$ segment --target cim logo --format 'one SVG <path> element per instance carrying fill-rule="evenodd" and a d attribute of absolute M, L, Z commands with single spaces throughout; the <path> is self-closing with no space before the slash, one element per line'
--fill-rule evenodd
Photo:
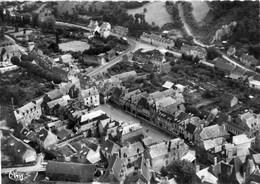
<path fill-rule="evenodd" d="M 13 180 L 14 181 L 26 181 L 29 175 L 25 173 L 19 172 L 16 171 L 18 170 L 13 170 L 15 171 L 10 171 L 9 174 L 9 179 Z"/>

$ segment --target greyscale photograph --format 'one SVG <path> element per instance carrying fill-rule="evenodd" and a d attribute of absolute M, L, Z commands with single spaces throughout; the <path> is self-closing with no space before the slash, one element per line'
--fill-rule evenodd
<path fill-rule="evenodd" d="M 116 1 L 35 1 L 0 1 L 0 104 L 1 174 L 0 183 L 5 184 L 260 184 L 260 1 Z"/>

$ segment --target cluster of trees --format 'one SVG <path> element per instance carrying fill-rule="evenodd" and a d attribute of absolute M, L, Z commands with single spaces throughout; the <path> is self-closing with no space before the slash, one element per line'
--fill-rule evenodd
<path fill-rule="evenodd" d="M 172 26 L 175 28 L 182 28 L 183 26 L 183 24 L 179 15 L 179 12 L 178 7 L 176 3 L 171 3 L 173 2 L 166 1 L 165 3 L 167 11 L 171 14 L 174 21 L 173 20 Z"/>
<path fill-rule="evenodd" d="M 175 178 L 178 183 L 183 184 L 190 184 L 195 183 L 196 174 L 196 170 L 195 165 L 186 160 L 175 160 L 165 167 L 164 166 L 161 170 L 161 172 L 163 176 L 167 176 L 170 178 Z"/>
<path fill-rule="evenodd" d="M 260 41 L 260 34 L 259 13 L 259 2 L 255 1 L 248 1 L 244 2 L 236 1 L 233 2 L 229 1 L 222 2 L 216 1 L 212 2 L 210 2 L 211 6 L 213 9 L 214 24 L 223 17 L 228 16 L 233 16 L 233 20 L 237 21 L 237 25 L 230 39 L 231 42 L 236 42 L 238 41 L 246 43 L 258 44 Z"/>
<path fill-rule="evenodd" d="M 32 57 L 26 55 L 22 55 L 24 56 L 21 56 L 22 61 L 20 61 L 20 60 L 17 56 L 13 56 L 11 59 L 12 64 L 19 66 L 23 68 L 27 69 L 28 72 L 38 76 L 47 80 L 48 81 L 52 81 L 56 84 L 60 84 L 62 82 L 61 79 L 60 75 L 53 74 L 53 73 L 45 69 L 44 69 L 38 65 L 31 63 L 33 59 Z"/>
<path fill-rule="evenodd" d="M 91 40 L 89 42 L 91 45 L 89 49 L 84 51 L 83 54 L 92 55 L 99 55 L 100 53 L 104 53 L 119 45 L 122 46 L 126 46 L 128 45 L 127 41 L 126 41 L 122 39 L 118 39 L 117 37 L 113 36 L 110 35 L 109 37 L 105 38 L 98 36 L 96 36 Z"/>
<path fill-rule="evenodd" d="M 129 2 L 124 2 L 123 4 L 124 8 L 129 9 L 133 9 L 138 8 L 144 5 L 145 4 L 149 3 L 149 1 L 144 1 L 140 2 L 136 1 L 127 1 Z"/>

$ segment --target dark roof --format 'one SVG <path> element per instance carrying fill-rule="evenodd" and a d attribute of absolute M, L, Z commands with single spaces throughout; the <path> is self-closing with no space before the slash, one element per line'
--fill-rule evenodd
<path fill-rule="evenodd" d="M 44 141 L 48 135 L 48 131 L 44 128 L 43 128 L 38 132 L 38 136 L 41 141 Z"/>
<path fill-rule="evenodd" d="M 235 96 L 231 94 L 227 93 L 225 93 L 222 98 L 222 100 L 229 101 L 229 102 L 232 101 Z"/>
<path fill-rule="evenodd" d="M 146 98 L 143 97 L 138 101 L 137 106 L 139 108 L 143 108 L 149 110 L 149 104 Z"/>
<path fill-rule="evenodd" d="M 68 162 L 64 162 L 48 161 L 48 163 L 46 167 L 46 173 L 55 174 L 71 175 L 82 176 L 82 175 L 86 176 L 93 181 L 94 171 L 95 173 L 96 166 L 91 164 L 85 164 Z"/>
<path fill-rule="evenodd" d="M 61 139 L 62 139 L 68 136 L 69 135 L 69 131 L 65 129 L 62 129 L 58 132 L 57 137 Z"/>
<path fill-rule="evenodd" d="M 215 67 L 222 70 L 226 71 L 231 72 L 235 69 L 236 66 L 232 64 L 222 62 L 218 60 L 217 60 L 215 64 Z"/>
<path fill-rule="evenodd" d="M 186 131 L 191 134 L 195 134 L 194 133 L 196 129 L 196 126 L 191 123 L 189 123 L 186 128 Z"/>
<path fill-rule="evenodd" d="M 238 75 L 242 76 L 245 75 L 246 72 L 247 71 L 242 68 L 238 66 L 236 66 L 234 70 L 233 69 L 232 74 Z"/>
<path fill-rule="evenodd" d="M 119 151 L 120 150 L 120 146 L 108 139 L 101 145 L 101 149 L 107 152 L 108 153 L 113 154 Z"/>
<path fill-rule="evenodd" d="M 12 151 L 17 152 L 17 154 L 21 155 L 22 157 L 28 149 L 33 150 L 31 147 L 19 139 L 13 136 L 9 136 L 11 137 L 8 137 L 7 141 L 8 147 L 9 145 L 12 149 Z"/>
<path fill-rule="evenodd" d="M 99 116 L 92 119 L 92 121 L 101 120 L 99 121 L 105 120 L 111 118 L 105 114 L 103 114 Z"/>
<path fill-rule="evenodd" d="M 109 164 L 104 175 L 103 180 L 103 181 L 108 182 L 120 182 L 122 179 L 121 172 L 122 174 L 121 170 L 123 166 L 123 161 L 119 158 L 117 154 L 113 154 L 113 155 L 110 160 Z M 112 174 L 112 178 L 111 176 Z"/>
<path fill-rule="evenodd" d="M 189 115 L 186 113 L 182 112 L 178 115 L 180 116 L 177 116 L 177 118 L 178 120 L 183 121 L 189 118 Z"/>
<path fill-rule="evenodd" d="M 61 90 L 56 89 L 54 90 L 53 90 L 47 93 L 47 96 L 52 100 L 54 100 L 62 97 L 64 95 L 59 91 Z"/>
<path fill-rule="evenodd" d="M 114 98 L 120 98 L 121 94 L 122 96 L 123 90 L 117 87 L 116 87 L 113 92 L 112 95 Z"/>

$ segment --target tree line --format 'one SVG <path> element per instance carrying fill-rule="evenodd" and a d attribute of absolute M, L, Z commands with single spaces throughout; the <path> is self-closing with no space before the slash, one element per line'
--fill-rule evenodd
<path fill-rule="evenodd" d="M 48 70 L 43 68 L 38 65 L 32 63 L 33 59 L 34 61 L 33 57 L 23 54 L 21 57 L 21 61 L 18 56 L 13 56 L 11 59 L 11 63 L 20 67 L 24 68 L 30 73 L 38 76 L 47 80 L 48 81 L 53 81 L 54 84 L 60 84 L 62 81 L 61 76 L 56 74 L 54 74 Z"/>

